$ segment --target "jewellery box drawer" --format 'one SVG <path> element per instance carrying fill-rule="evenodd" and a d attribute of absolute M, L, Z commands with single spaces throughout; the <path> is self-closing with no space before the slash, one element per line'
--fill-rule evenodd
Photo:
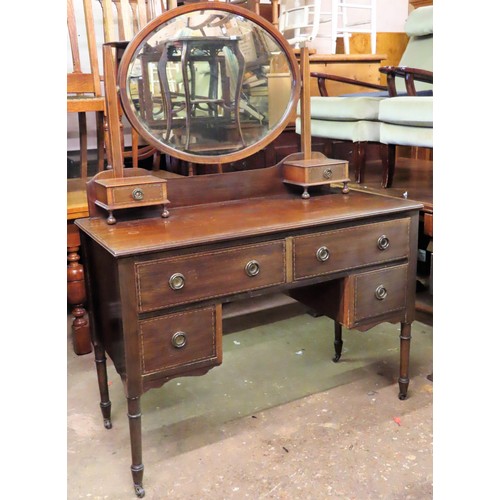
<path fill-rule="evenodd" d="M 385 315 L 392 312 L 403 310 L 406 306 L 407 278 L 408 264 L 383 269 L 349 276 L 346 280 L 344 291 L 344 300 L 347 307 L 349 317 L 344 319 L 345 326 L 352 327 L 363 320 Z"/>
<path fill-rule="evenodd" d="M 168 258 L 136 264 L 136 282 L 139 310 L 143 312 L 170 306 L 267 287 L 285 282 L 284 241 L 280 241 L 251 245 L 240 247 Z"/>
<path fill-rule="evenodd" d="M 175 313 L 146 320 L 139 321 L 139 334 L 141 369 L 143 376 L 159 372 L 184 372 L 203 367 L 217 365 L 222 362 L 222 350 L 221 346 L 222 336 L 222 310 L 220 305 Z"/>
<path fill-rule="evenodd" d="M 308 278 L 372 264 L 376 264 L 408 257 L 409 247 L 409 228 L 410 220 L 407 218 L 391 221 L 369 224 L 352 228 L 348 228 L 295 237 L 293 241 L 293 275 L 295 280 Z"/>

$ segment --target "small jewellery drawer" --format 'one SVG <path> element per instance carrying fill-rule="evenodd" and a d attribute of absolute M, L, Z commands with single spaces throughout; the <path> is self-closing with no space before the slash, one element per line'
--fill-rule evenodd
<path fill-rule="evenodd" d="M 396 220 L 318 233 L 293 238 L 293 275 L 295 280 L 317 276 L 368 265 L 381 263 L 408 257 L 409 247 L 409 232 L 410 218 Z"/>
<path fill-rule="evenodd" d="M 285 245 L 284 240 L 274 242 L 264 243 L 228 249 L 192 254 L 140 263 L 136 264 L 136 283 L 138 302 L 140 312 L 149 311 L 165 307 L 218 297 L 280 284 L 285 282 Z"/>
<path fill-rule="evenodd" d="M 393 312 L 403 310 L 406 306 L 407 277 L 408 265 L 404 264 L 375 271 L 357 274 L 347 278 L 348 284 L 345 289 L 347 296 L 343 296 L 347 303 L 351 312 L 347 327 L 351 327 L 363 320 L 380 316 Z"/>
<path fill-rule="evenodd" d="M 157 183 L 144 185 L 134 186 L 115 187 L 112 191 L 113 203 L 116 206 L 122 204 L 127 204 L 127 206 L 131 203 L 135 202 L 139 203 L 144 202 L 152 202 L 156 201 L 161 202 L 164 198 L 165 194 L 163 190 L 165 184 Z"/>
<path fill-rule="evenodd" d="M 150 205 L 168 203 L 167 196 L 167 185 L 165 180 L 151 175 L 146 176 L 135 176 L 124 178 L 110 178 L 96 179 L 95 186 L 96 203 L 101 206 L 107 209 L 129 208 L 136 206 L 146 206 Z"/>
<path fill-rule="evenodd" d="M 139 337 L 141 368 L 143 376 L 159 372 L 185 372 L 193 369 L 220 364 L 222 360 L 222 354 L 221 341 L 222 337 L 221 316 L 221 305 L 175 313 L 146 320 L 139 321 Z"/>

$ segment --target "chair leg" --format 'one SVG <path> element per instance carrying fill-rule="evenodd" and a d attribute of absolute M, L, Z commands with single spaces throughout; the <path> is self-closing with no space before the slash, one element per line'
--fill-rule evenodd
<path fill-rule="evenodd" d="M 365 143 L 359 142 L 354 143 L 352 160 L 355 174 L 355 179 L 357 183 L 363 183 L 364 181 L 365 170 L 366 156 L 366 150 Z"/>
<path fill-rule="evenodd" d="M 104 112 L 96 112 L 96 123 L 97 145 L 97 158 L 98 172 L 104 171 L 105 144 L 104 143 L 105 139 L 104 122 Z"/>
<path fill-rule="evenodd" d="M 88 173 L 88 160 L 87 149 L 88 145 L 87 134 L 86 112 L 79 112 L 78 115 L 79 128 L 80 150 L 80 160 L 81 178 L 86 180 Z"/>
<path fill-rule="evenodd" d="M 381 148 L 381 153 L 383 169 L 382 184 L 381 182 L 382 187 L 386 188 L 390 188 L 392 185 L 394 177 L 396 157 L 396 145 L 390 144 Z"/>

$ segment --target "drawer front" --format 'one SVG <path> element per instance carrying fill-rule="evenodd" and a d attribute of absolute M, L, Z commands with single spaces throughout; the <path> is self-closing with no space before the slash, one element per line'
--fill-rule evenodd
<path fill-rule="evenodd" d="M 114 187 L 112 188 L 112 196 L 113 204 L 130 204 L 135 202 L 140 203 L 157 201 L 161 202 L 164 198 L 163 190 L 164 184 L 160 183 L 154 183 L 152 184 L 148 184 Z"/>
<path fill-rule="evenodd" d="M 251 245 L 242 247 L 157 260 L 136 264 L 136 276 L 139 310 L 143 312 L 176 305 L 267 287 L 285 282 L 285 242 L 281 241 Z"/>
<path fill-rule="evenodd" d="M 293 275 L 295 280 L 313 277 L 363 266 L 387 262 L 408 257 L 409 251 L 409 234 L 410 220 L 408 218 L 336 230 L 297 237 L 293 239 Z"/>
<path fill-rule="evenodd" d="M 218 334 L 217 327 L 221 308 L 213 306 L 168 315 L 146 320 L 140 321 L 139 327 L 140 354 L 142 374 L 147 375 L 159 372 L 180 372 L 195 369 L 200 365 L 220 364 L 223 358 L 217 354 L 222 352 L 218 344 L 221 338 Z"/>
<path fill-rule="evenodd" d="M 379 316 L 404 309 L 406 305 L 407 277 L 408 266 L 407 264 L 365 273 L 361 273 L 352 277 L 354 281 L 353 294 L 351 297 L 354 323 L 373 317 Z"/>

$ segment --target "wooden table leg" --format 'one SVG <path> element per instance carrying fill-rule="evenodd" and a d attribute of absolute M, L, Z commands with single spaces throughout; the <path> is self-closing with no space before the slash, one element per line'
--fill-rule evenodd
<path fill-rule="evenodd" d="M 112 428 L 111 415 L 111 403 L 109 398 L 109 394 L 107 373 L 105 352 L 102 346 L 96 343 L 94 346 L 95 359 L 98 381 L 100 396 L 100 406 L 103 418 L 104 426 L 107 430 Z"/>
<path fill-rule="evenodd" d="M 79 263 L 80 257 L 79 253 L 80 241 L 78 230 L 74 225 L 68 223 L 67 238 L 68 265 L 67 268 L 67 298 L 68 302 L 72 308 L 71 312 L 74 318 L 72 326 L 72 333 L 73 347 L 75 354 L 80 355 L 86 354 L 92 352 L 92 346 L 89 327 L 84 306 L 86 299 L 84 276 L 83 266 Z"/>
<path fill-rule="evenodd" d="M 401 323 L 400 346 L 400 375 L 398 380 L 399 384 L 399 399 L 403 400 L 407 398 L 407 392 L 409 384 L 409 358 L 410 352 L 411 330 L 411 323 Z"/>
<path fill-rule="evenodd" d="M 145 491 L 143 487 L 143 480 L 144 466 L 142 462 L 142 440 L 141 421 L 140 396 L 132 397 L 128 396 L 127 398 L 131 448 L 132 462 L 131 469 L 135 492 L 137 496 L 141 498 L 145 496 Z"/>
<path fill-rule="evenodd" d="M 335 355 L 333 359 L 334 362 L 338 362 L 340 359 L 342 352 L 343 341 L 342 340 L 342 326 L 339 322 L 335 321 L 334 323 L 335 327 L 335 337 L 334 341 Z"/>

